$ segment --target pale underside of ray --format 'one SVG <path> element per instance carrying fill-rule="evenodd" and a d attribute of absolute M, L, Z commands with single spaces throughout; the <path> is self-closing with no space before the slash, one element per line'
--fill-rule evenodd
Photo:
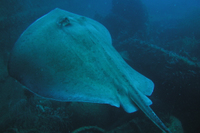
<path fill-rule="evenodd" d="M 135 111 L 139 108 L 159 127 L 164 131 L 169 132 L 169 131 L 149 107 L 152 103 L 151 100 L 146 97 L 152 94 L 154 86 L 153 82 L 133 69 L 127 64 L 113 47 L 111 38 L 109 33 L 105 27 L 99 23 L 91 19 L 68 12 L 57 8 L 37 20 L 25 30 L 13 47 L 9 61 L 8 68 L 9 74 L 16 79 L 34 93 L 40 96 L 60 101 L 73 101 L 97 103 L 108 104 L 118 107 L 121 105 L 125 110 L 130 113 Z"/>

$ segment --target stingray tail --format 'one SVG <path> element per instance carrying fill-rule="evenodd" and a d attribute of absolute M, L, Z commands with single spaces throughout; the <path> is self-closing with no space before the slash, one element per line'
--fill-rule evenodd
<path fill-rule="evenodd" d="M 164 124 L 154 112 L 148 105 L 145 110 L 145 112 L 143 109 L 143 111 L 146 115 L 148 117 L 152 120 L 150 121 L 153 121 L 155 125 L 156 124 L 163 132 L 170 133 L 172 133 Z"/>
<path fill-rule="evenodd" d="M 138 107 L 138 108 L 142 110 L 148 118 L 164 132 L 167 133 L 172 133 L 164 124 L 154 112 L 149 106 L 149 104 L 148 106 L 144 100 L 144 97 L 148 98 L 144 95 L 140 93 L 142 92 L 137 91 L 139 92 L 137 92 L 139 97 L 137 97 L 137 99 L 133 97 L 130 93 L 130 97 Z"/>

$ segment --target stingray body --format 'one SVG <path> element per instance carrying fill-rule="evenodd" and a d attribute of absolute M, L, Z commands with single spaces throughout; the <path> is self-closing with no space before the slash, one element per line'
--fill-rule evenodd
<path fill-rule="evenodd" d="M 139 108 L 161 129 L 166 132 L 170 132 L 161 121 L 149 107 L 152 103 L 148 97 L 153 91 L 154 86 L 153 82 L 130 67 L 113 47 L 111 37 L 109 33 L 105 27 L 99 23 L 91 19 L 68 12 L 57 8 L 37 20 L 24 31 L 15 44 L 11 53 L 8 65 L 9 74 L 16 79 L 22 84 L 26 86 L 31 92 L 43 97 L 60 101 L 72 101 L 108 104 L 118 107 L 122 106 L 126 112 L 130 113 L 135 111 Z"/>

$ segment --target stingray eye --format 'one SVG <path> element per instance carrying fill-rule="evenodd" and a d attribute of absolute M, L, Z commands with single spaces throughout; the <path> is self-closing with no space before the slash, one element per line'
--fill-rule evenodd
<path fill-rule="evenodd" d="M 68 18 L 66 17 L 62 17 L 64 18 L 60 18 L 57 23 L 59 27 L 65 27 L 70 25 L 70 22 Z"/>

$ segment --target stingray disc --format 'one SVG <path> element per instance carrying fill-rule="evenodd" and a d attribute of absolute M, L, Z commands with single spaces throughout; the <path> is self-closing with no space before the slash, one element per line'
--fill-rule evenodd
<path fill-rule="evenodd" d="M 136 93 L 132 91 L 138 91 L 146 105 L 150 105 L 151 101 L 144 95 L 151 95 L 154 86 L 152 81 L 132 69 L 121 57 L 112 45 L 111 37 L 107 29 L 99 23 L 89 18 L 77 15 L 57 8 L 37 20 L 26 29 L 15 44 L 10 57 L 8 68 L 10 75 L 24 85 L 31 91 L 43 97 L 61 101 L 77 101 L 82 102 L 103 103 L 112 105 L 118 107 L 122 105 L 127 112 L 133 112 L 137 110 L 137 108 L 130 98 L 130 93 Z"/>

